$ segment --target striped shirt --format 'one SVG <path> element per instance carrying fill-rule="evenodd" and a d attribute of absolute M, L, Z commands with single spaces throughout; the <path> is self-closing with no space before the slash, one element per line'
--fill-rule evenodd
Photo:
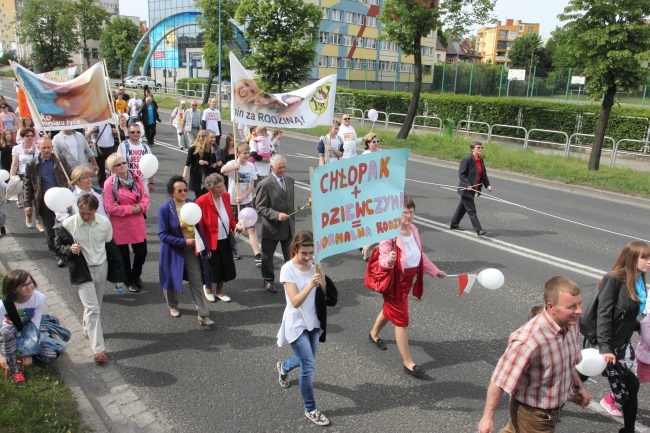
<path fill-rule="evenodd" d="M 540 409 L 555 409 L 563 405 L 569 396 L 572 383 L 572 373 L 575 366 L 581 359 L 578 324 L 564 329 L 560 328 L 545 310 L 509 336 L 508 347 L 498 363 L 491 379 L 493 383 L 501 388 L 521 403 Z"/>

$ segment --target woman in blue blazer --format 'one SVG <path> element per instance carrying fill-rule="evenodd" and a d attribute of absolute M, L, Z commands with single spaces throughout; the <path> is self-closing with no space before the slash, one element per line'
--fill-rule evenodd
<path fill-rule="evenodd" d="M 160 283 L 172 317 L 179 317 L 178 300 L 177 294 L 182 292 L 183 279 L 189 281 L 190 292 L 198 313 L 198 320 L 202 326 L 208 326 L 214 323 L 209 316 L 209 304 L 204 296 L 202 288 L 204 284 L 210 285 L 206 264 L 202 253 L 197 251 L 197 244 L 205 246 L 205 241 L 198 227 L 185 224 L 179 217 L 181 207 L 192 200 L 187 198 L 188 187 L 182 176 L 172 176 L 167 185 L 167 191 L 172 198 L 162 204 L 158 211 L 158 222 L 159 230 L 158 235 L 161 241 L 159 267 Z"/>

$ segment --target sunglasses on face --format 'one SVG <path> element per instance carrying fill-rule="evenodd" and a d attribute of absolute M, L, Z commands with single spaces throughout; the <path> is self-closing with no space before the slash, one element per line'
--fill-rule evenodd
<path fill-rule="evenodd" d="M 122 166 L 127 164 L 127 163 L 123 161 L 123 162 L 118 163 L 114 164 L 114 168 Z"/>
<path fill-rule="evenodd" d="M 350 120 L 350 118 L 342 118 L 343 121 Z"/>
<path fill-rule="evenodd" d="M 379 140 L 372 140 L 371 143 L 379 143 Z"/>
<path fill-rule="evenodd" d="M 25 139 L 27 137 L 34 137 L 34 134 L 28 134 L 24 135 Z"/>
<path fill-rule="evenodd" d="M 142 132 L 140 131 L 129 131 L 129 133 L 134 134 L 139 134 Z"/>

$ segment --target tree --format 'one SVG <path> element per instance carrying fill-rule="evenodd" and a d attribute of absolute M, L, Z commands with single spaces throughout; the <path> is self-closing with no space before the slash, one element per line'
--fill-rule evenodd
<path fill-rule="evenodd" d="M 37 57 L 37 63 L 39 71 L 50 71 L 55 69 L 67 67 L 71 60 L 70 54 L 78 51 L 80 46 L 76 30 L 75 9 L 74 3 L 64 0 L 26 0 L 21 19 L 17 25 L 17 33 L 22 43 L 31 45 Z"/>
<path fill-rule="evenodd" d="M 574 65 L 581 66 L 587 79 L 586 90 L 597 98 L 603 97 L 588 167 L 589 170 L 598 170 L 605 132 L 617 91 L 635 91 L 645 83 L 646 71 L 640 63 L 641 55 L 650 49 L 650 26 L 645 21 L 650 15 L 650 0 L 572 0 L 559 17 L 563 21 L 568 21 L 563 30 L 567 37 L 562 39 L 568 55 Z"/>
<path fill-rule="evenodd" d="M 542 47 L 542 41 L 540 36 L 535 33 L 530 33 L 515 39 L 509 54 L 509 65 L 511 68 L 528 69 L 539 64 Z"/>
<path fill-rule="evenodd" d="M 106 61 L 106 66 L 109 71 L 114 71 L 119 70 L 120 78 L 123 79 L 123 74 L 124 68 L 131 59 L 135 48 L 140 38 L 140 31 L 137 25 L 133 23 L 130 19 L 121 17 L 116 17 L 107 23 L 101 35 L 100 42 L 100 54 Z"/>
<path fill-rule="evenodd" d="M 204 95 L 203 104 L 207 104 L 211 91 L 212 82 L 214 77 L 218 76 L 219 70 L 219 55 L 221 50 L 222 74 L 223 76 L 223 64 L 229 64 L 228 47 L 234 36 L 234 30 L 229 20 L 234 17 L 238 2 L 235 0 L 198 0 L 197 5 L 203 12 L 197 19 L 197 24 L 204 32 L 203 37 L 204 41 L 203 60 L 205 65 L 210 71 L 207 91 Z M 219 44 L 219 30 L 221 27 L 221 49 Z M 221 23 L 219 20 L 219 4 L 221 4 Z"/>
<path fill-rule="evenodd" d="M 83 55 L 86 61 L 86 67 L 90 68 L 90 53 L 87 47 L 87 40 L 99 40 L 103 32 L 103 26 L 110 21 L 110 14 L 104 9 L 98 6 L 93 5 L 94 0 L 77 0 L 77 3 L 74 3 L 74 9 L 77 22 L 77 29 L 80 40 L 80 43 L 83 47 Z"/>
<path fill-rule="evenodd" d="M 382 24 L 384 33 L 382 38 L 397 43 L 405 56 L 412 55 L 414 59 L 414 80 L 413 93 L 406 117 L 397 137 L 403 139 L 407 138 L 416 115 L 422 86 L 422 71 L 421 40 L 433 30 L 440 28 L 444 24 L 448 34 L 465 34 L 467 27 L 475 23 L 489 21 L 489 15 L 494 6 L 495 0 L 447 0 L 441 3 L 438 8 L 434 7 L 434 2 L 422 0 L 386 0 L 379 18 Z"/>
<path fill-rule="evenodd" d="M 237 9 L 235 19 L 242 25 L 246 23 L 245 37 L 249 40 L 253 52 L 246 57 L 247 64 L 256 70 L 263 82 L 281 94 L 287 85 L 299 85 L 309 77 L 316 59 L 316 44 L 318 40 L 319 25 L 323 16 L 321 9 L 314 4 L 306 3 L 301 0 L 243 0 Z"/>

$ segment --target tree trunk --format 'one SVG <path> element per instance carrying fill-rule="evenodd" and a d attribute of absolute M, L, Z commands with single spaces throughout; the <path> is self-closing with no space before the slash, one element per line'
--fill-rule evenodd
<path fill-rule="evenodd" d="M 604 96 L 601 106 L 601 110 L 594 136 L 594 141 L 588 165 L 588 170 L 598 170 L 599 168 L 600 160 L 604 138 L 610 115 L 617 89 L 615 85 L 608 88 Z"/>
<path fill-rule="evenodd" d="M 202 104 L 205 105 L 209 103 L 211 88 L 214 77 L 218 74 L 211 70 L 210 69 L 211 74 L 210 72 L 209 79 L 207 85 L 207 91 L 203 98 Z"/>
<path fill-rule="evenodd" d="M 415 51 L 414 58 L 414 83 L 412 97 L 404 122 L 400 130 L 397 135 L 397 139 L 406 139 L 409 134 L 415 118 L 417 114 L 422 84 L 422 68 L 421 47 L 420 38 L 416 38 L 414 42 Z"/>

